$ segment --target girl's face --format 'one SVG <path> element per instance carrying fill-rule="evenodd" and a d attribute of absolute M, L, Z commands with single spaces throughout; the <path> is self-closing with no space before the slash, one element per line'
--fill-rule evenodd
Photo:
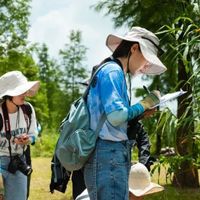
<path fill-rule="evenodd" d="M 17 105 L 23 105 L 25 100 L 26 94 L 26 92 L 22 94 L 17 96 L 13 96 L 12 101 Z"/>
<path fill-rule="evenodd" d="M 144 73 L 146 69 L 150 66 L 149 63 L 144 57 L 141 52 L 139 48 L 139 45 L 138 44 L 134 44 L 131 48 L 131 53 L 129 61 L 129 68 L 130 72 L 132 75 L 136 75 L 140 73 Z"/>

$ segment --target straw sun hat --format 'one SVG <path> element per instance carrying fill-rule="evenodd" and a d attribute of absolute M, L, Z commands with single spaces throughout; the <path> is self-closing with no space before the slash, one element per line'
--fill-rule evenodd
<path fill-rule="evenodd" d="M 39 88 L 39 81 L 28 81 L 26 77 L 19 71 L 11 71 L 5 74 L 0 77 L 0 98 L 1 98 L 7 95 L 10 96 L 17 96 L 27 92 L 27 96 L 31 96 L 30 97 L 35 95 Z"/>
<path fill-rule="evenodd" d="M 122 41 L 123 40 L 135 42 L 138 42 L 140 46 L 141 51 L 146 60 L 150 63 L 150 68 L 146 69 L 145 74 L 155 75 L 160 74 L 166 71 L 167 69 L 157 56 L 159 48 L 159 40 L 156 35 L 149 31 L 143 28 L 139 27 L 133 27 L 130 32 L 127 33 L 123 36 L 112 34 L 108 35 L 106 42 L 107 47 L 108 47 L 113 53 Z"/>
<path fill-rule="evenodd" d="M 137 163 L 137 164 L 132 165 L 131 170 L 129 176 L 129 191 L 134 195 L 138 197 L 153 193 L 159 192 L 164 190 L 164 189 L 161 185 L 151 182 L 151 179 L 150 174 L 146 167 L 142 164 L 141 163 Z"/>

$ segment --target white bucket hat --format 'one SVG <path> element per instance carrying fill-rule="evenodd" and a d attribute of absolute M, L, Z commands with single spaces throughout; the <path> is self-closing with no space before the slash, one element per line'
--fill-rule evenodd
<path fill-rule="evenodd" d="M 28 81 L 26 77 L 19 71 L 11 71 L 5 74 L 0 77 L 0 98 L 7 95 L 10 96 L 17 96 L 27 92 L 27 96 L 34 96 L 38 90 L 39 88 L 39 81 Z"/>
<path fill-rule="evenodd" d="M 145 58 L 150 64 L 149 68 L 146 69 L 145 74 L 153 75 L 157 75 L 162 73 L 166 71 L 167 69 L 157 56 L 159 48 L 158 46 L 159 44 L 159 40 L 157 36 L 151 32 L 143 28 L 139 27 L 133 27 L 130 32 L 126 33 L 124 36 L 121 36 L 113 34 L 108 35 L 106 42 L 107 47 L 113 52 L 114 52 L 117 47 L 118 47 L 122 40 L 137 42 L 139 43 L 140 47 L 142 53 Z"/>
<path fill-rule="evenodd" d="M 137 163 L 137 164 L 132 165 L 131 170 L 129 176 L 129 191 L 134 195 L 138 197 L 153 193 L 159 192 L 164 190 L 164 186 L 163 188 L 161 185 L 151 182 L 151 179 L 150 174 L 146 167 L 142 164 L 141 163 Z"/>

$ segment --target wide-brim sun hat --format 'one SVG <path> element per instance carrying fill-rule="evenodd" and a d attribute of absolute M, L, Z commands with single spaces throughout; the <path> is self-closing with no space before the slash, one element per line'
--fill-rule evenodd
<path fill-rule="evenodd" d="M 164 187 L 158 184 L 151 182 L 151 179 L 150 174 L 148 170 L 143 164 L 139 163 L 132 165 L 129 176 L 129 192 L 138 197 L 153 193 L 160 192 L 164 190 Z"/>
<path fill-rule="evenodd" d="M 166 71 L 167 69 L 165 65 L 161 62 L 157 55 L 158 54 L 159 46 L 159 40 L 157 36 L 144 28 L 138 27 L 133 27 L 130 32 L 127 33 L 123 36 L 115 34 L 109 34 L 106 40 L 106 44 L 109 49 L 110 49 L 113 53 L 122 41 L 123 40 L 135 42 L 138 42 L 142 53 L 144 57 L 149 63 L 150 64 L 148 68 L 146 69 L 144 73 L 146 74 L 153 75 L 158 75 Z"/>
<path fill-rule="evenodd" d="M 10 71 L 0 77 L 0 98 L 4 97 L 5 96 L 17 96 L 23 94 L 27 92 L 26 96 L 32 97 L 33 96 L 37 93 L 38 90 L 40 85 L 39 81 L 28 81 L 26 77 L 19 71 Z"/>

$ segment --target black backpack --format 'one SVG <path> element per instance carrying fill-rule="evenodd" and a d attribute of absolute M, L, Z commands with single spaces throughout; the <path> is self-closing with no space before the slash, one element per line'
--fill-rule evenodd
<path fill-rule="evenodd" d="M 68 183 L 70 179 L 71 173 L 71 172 L 66 170 L 61 164 L 56 155 L 57 154 L 54 154 L 51 163 L 51 181 L 49 186 L 51 194 L 52 192 L 53 194 L 55 189 L 56 190 L 60 192 L 65 193 L 67 186 Z"/>

